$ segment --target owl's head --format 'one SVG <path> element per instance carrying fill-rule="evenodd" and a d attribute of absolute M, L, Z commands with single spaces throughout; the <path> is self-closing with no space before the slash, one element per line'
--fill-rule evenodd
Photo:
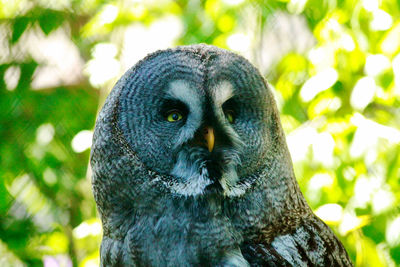
<path fill-rule="evenodd" d="M 116 108 L 115 124 L 119 129 L 129 148 L 149 170 L 156 172 L 162 177 L 161 181 L 175 193 L 188 196 L 204 194 L 210 190 L 219 191 L 226 195 L 241 195 L 252 182 L 254 175 L 268 164 L 273 164 L 269 158 L 276 157 L 278 152 L 286 153 L 286 147 L 272 93 L 257 69 L 242 57 L 222 49 L 206 45 L 195 45 L 160 51 L 147 56 L 123 76 L 117 85 L 119 92 Z"/>

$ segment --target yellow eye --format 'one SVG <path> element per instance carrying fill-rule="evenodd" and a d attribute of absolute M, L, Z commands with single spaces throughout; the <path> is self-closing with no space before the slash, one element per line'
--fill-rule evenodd
<path fill-rule="evenodd" d="M 234 112 L 231 110 L 227 110 L 225 113 L 225 115 L 229 123 L 232 123 L 230 124 L 234 123 L 234 118 L 235 120 L 234 116 Z"/>
<path fill-rule="evenodd" d="M 170 122 L 175 122 L 180 120 L 184 117 L 182 115 L 179 111 L 175 110 L 172 110 L 167 113 L 167 120 Z"/>

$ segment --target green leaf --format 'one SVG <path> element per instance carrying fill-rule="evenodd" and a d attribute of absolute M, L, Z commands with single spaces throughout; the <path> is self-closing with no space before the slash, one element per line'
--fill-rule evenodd
<path fill-rule="evenodd" d="M 41 28 L 43 32 L 47 35 L 60 26 L 61 26 L 65 19 L 63 13 L 58 11 L 47 9 L 48 10 L 43 10 L 43 13 L 39 16 L 38 21 Z"/>
<path fill-rule="evenodd" d="M 23 33 L 27 28 L 31 21 L 30 18 L 23 16 L 21 17 L 19 17 L 15 18 L 15 19 L 12 26 L 12 30 L 11 43 L 16 43 L 22 35 Z"/>
<path fill-rule="evenodd" d="M 11 197 L 6 189 L 3 178 L 0 181 L 0 216 L 5 214 L 7 211 L 9 207 L 9 205 L 11 201 Z"/>

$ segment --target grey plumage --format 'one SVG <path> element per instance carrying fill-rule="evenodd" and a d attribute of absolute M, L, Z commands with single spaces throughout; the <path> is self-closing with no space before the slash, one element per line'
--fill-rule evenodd
<path fill-rule="evenodd" d="M 333 266 L 352 266 L 349 258 L 341 243 L 327 226 L 312 213 L 297 184 L 272 93 L 260 74 L 247 60 L 230 52 L 212 46 L 194 45 L 160 51 L 149 55 L 124 74 L 109 95 L 96 123 L 91 157 L 93 191 L 103 225 L 104 234 L 101 249 L 101 266 Z M 203 129 L 212 129 L 215 133 L 215 146 L 204 145 Z M 166 119 L 166 114 L 171 110 L 178 110 L 183 119 L 171 122 Z"/>

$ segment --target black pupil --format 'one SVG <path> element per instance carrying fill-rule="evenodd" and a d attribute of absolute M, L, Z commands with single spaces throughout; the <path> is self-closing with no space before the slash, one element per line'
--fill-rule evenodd
<path fill-rule="evenodd" d="M 179 119 L 179 115 L 177 113 L 173 113 L 172 116 L 173 121 L 174 120 L 178 120 Z"/>

